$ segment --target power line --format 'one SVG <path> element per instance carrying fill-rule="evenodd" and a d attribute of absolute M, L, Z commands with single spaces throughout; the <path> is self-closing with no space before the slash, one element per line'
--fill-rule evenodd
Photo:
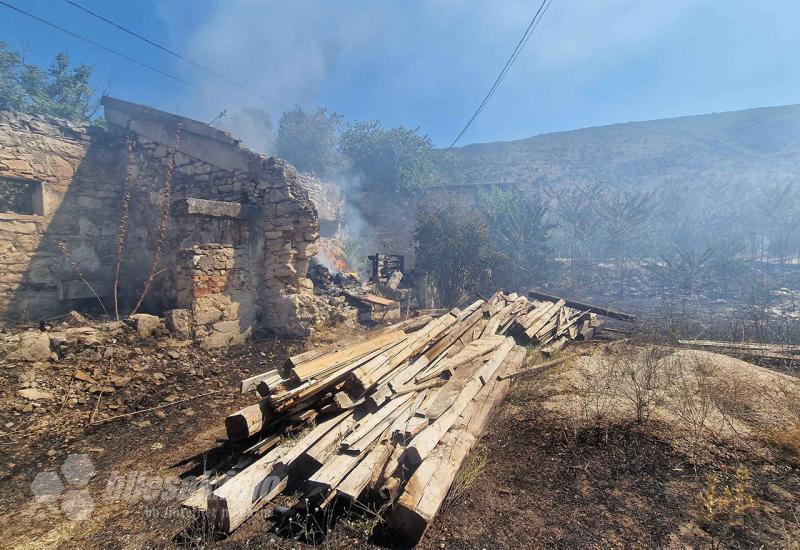
<path fill-rule="evenodd" d="M 50 27 L 54 28 L 69 35 L 122 58 L 133 63 L 157 73 L 168 78 L 199 90 L 200 86 L 196 83 L 184 79 L 157 68 L 86 37 L 69 30 L 49 21 L 18 8 L 2 0 L 0 0 L 0 4 Z M 207 93 L 229 104 L 243 106 L 245 105 L 233 102 L 228 97 L 210 90 L 206 90 Z"/>
<path fill-rule="evenodd" d="M 2 0 L 0 0 L 0 4 L 8 8 L 20 13 L 37 21 L 104 50 L 150 70 L 154 71 L 168 78 L 191 86 L 195 86 L 195 84 L 150 65 L 81 35 L 73 32 L 56 24 L 46 20 L 12 5 Z"/>
<path fill-rule="evenodd" d="M 137 38 L 189 64 L 229 83 L 241 89 L 245 90 L 286 109 L 290 108 L 286 105 L 269 97 L 259 91 L 238 82 L 179 54 L 117 23 L 106 18 L 71 0 L 65 0 L 65 2 Z"/>
<path fill-rule="evenodd" d="M 450 145 L 447 150 L 452 149 L 469 128 L 486 105 L 509 71 L 525 46 L 547 10 L 552 0 L 543 0 L 541 4 L 531 20 L 523 35 L 518 42 L 514 50 L 490 89 L 479 106 L 470 118 L 464 127 Z"/>

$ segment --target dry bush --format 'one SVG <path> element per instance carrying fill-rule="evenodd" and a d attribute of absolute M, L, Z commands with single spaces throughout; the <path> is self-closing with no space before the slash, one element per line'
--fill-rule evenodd
<path fill-rule="evenodd" d="M 763 430 L 762 439 L 767 443 L 777 447 L 800 458 L 800 382 L 792 380 L 782 380 L 771 387 L 762 389 L 762 396 L 768 410 L 769 416 L 775 419 L 775 423 L 767 429 Z"/>
<path fill-rule="evenodd" d="M 581 381 L 575 391 L 579 399 L 579 426 L 575 426 L 576 431 L 580 428 L 601 424 L 607 421 L 615 407 L 617 400 L 617 372 L 604 364 L 597 371 L 580 371 Z"/>
<path fill-rule="evenodd" d="M 672 357 L 666 370 L 668 379 L 666 392 L 667 398 L 664 402 L 665 407 L 676 419 L 688 438 L 691 456 L 695 458 L 701 443 L 718 436 L 723 426 L 713 414 L 717 411 L 714 396 L 717 386 L 718 367 L 708 358 L 696 355 L 688 357 L 685 361 Z"/>
<path fill-rule="evenodd" d="M 757 507 L 752 494 L 752 489 L 750 481 L 751 475 L 748 469 L 738 469 L 730 483 L 722 487 L 719 476 L 713 473 L 708 476 L 706 485 L 699 495 L 705 518 L 708 522 L 717 522 L 722 521 L 726 526 L 733 527 L 742 525 L 746 516 Z"/>
<path fill-rule="evenodd" d="M 580 398 L 581 418 L 584 425 L 600 423 L 608 418 L 610 414 L 621 407 L 630 407 L 637 422 L 644 423 L 649 419 L 653 411 L 663 400 L 665 377 L 660 365 L 661 359 L 670 352 L 655 346 L 628 346 L 618 346 L 602 359 L 599 369 L 581 373 L 582 378 L 581 383 L 576 392 Z"/>
<path fill-rule="evenodd" d="M 663 394 L 665 378 L 660 361 L 670 352 L 655 346 L 633 348 L 621 348 L 617 357 L 617 362 L 611 367 L 617 371 L 616 377 L 620 397 L 632 405 L 637 422 L 641 423 L 647 421 L 655 407 L 663 401 Z"/>

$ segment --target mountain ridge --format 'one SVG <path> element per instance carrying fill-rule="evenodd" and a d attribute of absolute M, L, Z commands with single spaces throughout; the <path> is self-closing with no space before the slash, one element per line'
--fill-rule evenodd
<path fill-rule="evenodd" d="M 519 140 L 472 144 L 449 150 L 437 150 L 438 163 L 443 175 L 444 185 L 463 185 L 493 182 L 552 185 L 594 181 L 613 187 L 675 185 L 724 183 L 749 186 L 759 183 L 772 184 L 795 181 L 800 170 L 800 103 L 643 121 L 634 121 L 540 134 Z"/>

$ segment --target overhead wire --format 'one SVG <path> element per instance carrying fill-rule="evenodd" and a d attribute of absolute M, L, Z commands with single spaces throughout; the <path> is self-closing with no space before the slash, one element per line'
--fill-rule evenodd
<path fill-rule="evenodd" d="M 270 97 L 255 89 L 230 78 L 174 51 L 158 43 L 153 41 L 130 29 L 107 18 L 71 0 L 63 0 L 68 4 L 85 12 L 96 18 L 101 20 L 136 38 L 169 54 L 232 85 L 256 95 L 261 98 L 287 109 L 290 109 L 287 105 Z"/>
<path fill-rule="evenodd" d="M 508 73 L 540 22 L 549 7 L 552 0 L 543 0 L 530 22 L 523 35 L 518 42 L 513 52 L 509 57 L 500 73 L 478 107 L 465 125 L 447 149 L 451 150 L 473 123 L 482 111 Z"/>
<path fill-rule="evenodd" d="M 0 5 L 4 6 L 10 9 L 35 20 L 41 23 L 87 43 L 126 60 L 170 79 L 199 90 L 201 86 L 194 82 L 185 79 L 160 69 L 154 66 L 128 55 L 85 36 L 79 34 L 8 3 L 4 0 L 0 0 Z M 219 93 L 209 90 L 204 90 L 204 92 L 214 96 L 228 103 L 240 106 L 245 106 L 236 102 L 231 102 L 230 98 Z"/>

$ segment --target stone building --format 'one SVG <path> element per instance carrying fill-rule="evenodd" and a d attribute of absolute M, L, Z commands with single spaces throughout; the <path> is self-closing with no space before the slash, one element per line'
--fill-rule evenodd
<path fill-rule="evenodd" d="M 0 266 L 0 323 L 49 319 L 74 309 L 105 308 L 113 318 L 115 279 L 120 315 L 128 314 L 145 295 L 139 311 L 166 315 L 170 325 L 212 348 L 243 340 L 258 325 L 286 335 L 306 335 L 326 310 L 314 296 L 312 282 L 306 278 L 309 258 L 316 253 L 319 225 L 317 213 L 304 187 L 302 175 L 286 162 L 252 153 L 231 136 L 204 123 L 105 96 L 103 100 L 107 128 L 75 124 L 53 118 L 0 111 L 0 211 Z M 118 255 L 120 228 L 125 225 L 122 253 Z"/>

